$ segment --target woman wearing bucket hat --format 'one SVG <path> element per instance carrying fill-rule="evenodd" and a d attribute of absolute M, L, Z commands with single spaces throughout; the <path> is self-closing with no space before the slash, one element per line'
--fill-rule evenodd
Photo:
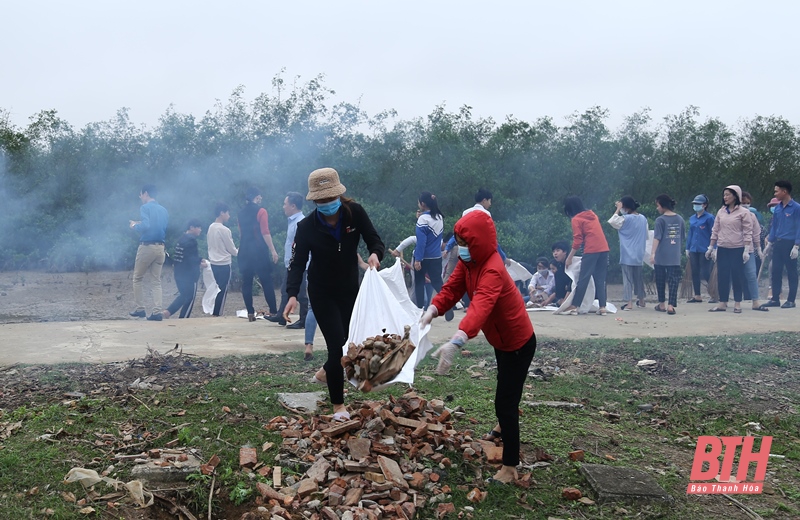
<path fill-rule="evenodd" d="M 736 185 L 730 185 L 723 190 L 723 204 L 717 214 L 712 231 L 710 243 L 706 253 L 706 258 L 714 258 L 717 262 L 718 283 L 720 296 L 718 305 L 708 310 L 712 312 L 722 312 L 726 310 L 732 284 L 734 296 L 734 313 L 741 313 L 742 289 L 744 274 L 744 264 L 748 261 L 750 256 L 747 247 L 752 241 L 753 228 L 749 210 L 741 207 L 741 188 Z"/>
<path fill-rule="evenodd" d="M 340 182 L 337 171 L 331 168 L 324 168 L 313 171 L 308 178 L 308 192 L 306 199 L 316 203 L 316 210 L 298 223 L 287 278 L 286 291 L 289 298 L 283 316 L 288 323 L 289 316 L 295 309 L 302 279 L 310 253 L 311 257 L 308 268 L 307 285 L 310 304 L 327 345 L 328 357 L 324 367 L 329 394 L 334 410 L 334 420 L 349 420 L 349 415 L 344 404 L 344 379 L 341 360 L 348 335 L 350 319 L 359 288 L 357 251 L 360 239 L 364 240 L 370 254 L 367 262 L 369 267 L 377 269 L 384 254 L 384 245 L 363 207 L 343 195 L 347 189 Z"/>
<path fill-rule="evenodd" d="M 711 238 L 711 234 L 715 219 L 713 215 L 707 211 L 709 200 L 705 194 L 699 194 L 693 199 L 692 203 L 695 214 L 690 217 L 687 239 L 686 252 L 690 265 L 694 295 L 686 303 L 699 303 L 703 301 L 701 294 L 701 280 L 708 283 L 713 266 L 713 262 L 705 257 Z"/>

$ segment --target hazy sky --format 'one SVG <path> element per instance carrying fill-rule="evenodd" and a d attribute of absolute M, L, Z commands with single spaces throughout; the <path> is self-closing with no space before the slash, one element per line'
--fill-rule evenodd
<path fill-rule="evenodd" d="M 171 102 L 178 112 L 202 116 L 219 99 L 226 100 L 235 87 L 243 84 L 248 101 L 263 92 L 272 92 L 271 79 L 285 67 L 285 80 L 300 76 L 302 82 L 324 73 L 326 85 L 336 91 L 335 101 L 358 102 L 371 115 L 394 107 L 402 120 L 427 115 L 440 103 L 453 111 L 466 104 L 473 107 L 473 114 L 503 120 L 507 114 L 526 120 L 552 115 L 560 125 L 567 115 L 597 105 L 611 110 L 610 126 L 617 127 L 625 116 L 649 106 L 656 120 L 692 105 L 700 107 L 702 117 L 713 116 L 733 125 L 741 117 L 780 115 L 800 125 L 798 50 L 800 3 L 792 1 L 547 1 L 324 1 L 151 1 L 41 1 L 7 2 L 0 7 L 2 18 L 0 72 L 0 108 L 9 111 L 12 123 L 23 127 L 38 110 L 54 109 L 75 127 L 111 118 L 120 107 L 128 107 L 133 122 L 154 126 Z"/>

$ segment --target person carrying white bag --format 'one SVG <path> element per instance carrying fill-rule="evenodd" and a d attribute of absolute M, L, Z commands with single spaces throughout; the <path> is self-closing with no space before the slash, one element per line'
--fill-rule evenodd
<path fill-rule="evenodd" d="M 357 249 L 361 238 L 365 241 L 370 255 L 367 261 L 370 268 L 377 269 L 384 254 L 385 247 L 363 207 L 343 195 L 347 189 L 341 184 L 337 171 L 331 168 L 321 168 L 309 174 L 307 200 L 315 201 L 316 209 L 298 224 L 287 274 L 286 292 L 289 297 L 283 315 L 287 323 L 291 322 L 289 316 L 298 305 L 297 298 L 310 252 L 307 281 L 309 300 L 326 343 L 328 354 L 325 366 L 327 385 L 334 412 L 333 420 L 348 421 L 351 417 L 344 404 L 344 377 L 341 360 L 348 336 L 351 316 L 359 290 Z"/>
<path fill-rule="evenodd" d="M 465 292 L 471 299 L 469 311 L 461 321 L 457 333 L 433 355 L 439 357 L 438 374 L 447 374 L 456 351 L 482 330 L 487 340 L 494 348 L 498 367 L 495 406 L 498 424 L 489 435 L 503 439 L 503 467 L 494 475 L 493 480 L 508 483 L 518 478 L 516 467 L 519 463 L 520 442 L 518 409 L 526 376 L 536 350 L 536 337 L 521 295 L 497 251 L 496 229 L 490 215 L 480 211 L 473 211 L 462 217 L 455 225 L 455 234 L 460 258 L 452 274 L 421 318 L 422 327 L 427 326 L 439 313 L 439 309 L 451 309 Z"/>

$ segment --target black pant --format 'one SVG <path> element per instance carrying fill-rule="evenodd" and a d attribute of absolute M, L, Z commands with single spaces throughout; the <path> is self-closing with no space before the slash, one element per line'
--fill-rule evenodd
<path fill-rule="evenodd" d="M 515 351 L 509 352 L 494 349 L 498 367 L 495 403 L 495 411 L 501 430 L 503 442 L 503 466 L 517 466 L 519 462 L 520 445 L 519 404 L 521 400 L 525 380 L 537 346 L 535 332 L 524 346 Z"/>
<path fill-rule="evenodd" d="M 253 295 L 253 281 L 255 276 L 257 276 L 262 288 L 270 314 L 277 314 L 276 301 L 272 279 L 272 267 L 269 260 L 255 262 L 253 261 L 247 262 L 245 267 L 240 267 L 240 271 L 242 278 L 242 295 L 248 314 L 254 314 Z"/>
<path fill-rule="evenodd" d="M 744 277 L 744 265 L 742 260 L 744 247 L 734 248 L 717 247 L 717 266 L 719 293 L 721 303 L 727 303 L 729 299 L 731 284 L 733 288 L 734 301 L 738 303 L 742 301 L 742 289 Z"/>
<path fill-rule="evenodd" d="M 176 285 L 179 291 L 179 295 L 174 300 L 167 309 L 170 315 L 174 315 L 176 311 L 180 310 L 179 318 L 188 318 L 192 311 L 197 289 L 197 282 L 199 274 L 197 271 L 185 273 L 179 270 L 175 270 L 174 273 Z"/>
<path fill-rule="evenodd" d="M 677 306 L 677 300 L 678 290 L 682 276 L 681 275 L 681 266 L 674 266 L 654 265 L 657 294 L 659 303 L 663 303 L 666 301 L 665 284 L 669 288 L 669 298 L 668 305 Z"/>
<path fill-rule="evenodd" d="M 589 283 L 589 278 L 594 278 L 595 288 L 595 295 L 598 300 L 600 309 L 606 307 L 606 279 L 608 264 L 609 252 L 604 252 L 600 253 L 587 253 L 582 256 L 578 282 L 573 297 L 572 304 L 576 307 L 580 308 Z"/>
<path fill-rule="evenodd" d="M 213 265 L 212 263 L 211 267 L 215 280 L 220 290 L 216 297 L 214 308 L 212 315 L 217 316 L 221 316 L 223 311 L 231 275 L 231 265 Z"/>
<path fill-rule="evenodd" d="M 689 257 L 692 273 L 692 279 L 694 294 L 696 296 L 701 295 L 701 281 L 705 281 L 708 282 L 713 265 L 712 261 L 705 258 L 705 252 L 690 252 Z"/>
<path fill-rule="evenodd" d="M 332 405 L 344 404 L 344 375 L 341 361 L 343 354 L 343 349 L 348 337 L 350 320 L 358 292 L 358 287 L 348 288 L 316 288 L 310 284 L 308 290 L 310 302 L 318 325 L 324 337 L 329 357 L 323 367 L 325 369 L 328 389 Z"/>
<path fill-rule="evenodd" d="M 772 300 L 779 301 L 782 288 L 782 279 L 784 267 L 786 268 L 789 287 L 789 292 L 786 301 L 795 302 L 798 285 L 798 259 L 790 259 L 790 254 L 795 242 L 791 240 L 778 240 L 773 244 L 772 251 L 772 273 L 771 277 L 772 295 Z"/>
<path fill-rule="evenodd" d="M 425 275 L 427 274 L 431 281 L 431 284 L 436 291 L 440 293 L 442 286 L 442 258 L 436 259 L 423 259 L 421 262 L 421 269 L 415 272 L 415 295 L 417 306 L 421 308 L 426 307 L 425 302 Z"/>
<path fill-rule="evenodd" d="M 299 305 L 299 322 L 304 324 L 309 308 L 307 289 L 307 271 L 304 271 L 301 284 L 297 298 Z M 287 277 L 287 270 L 282 270 L 281 297 L 281 301 L 278 310 L 278 314 L 282 316 L 288 302 L 288 295 L 286 287 Z"/>

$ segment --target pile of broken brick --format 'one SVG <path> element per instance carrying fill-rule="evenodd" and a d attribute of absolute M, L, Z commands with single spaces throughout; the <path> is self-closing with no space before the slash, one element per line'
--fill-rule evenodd
<path fill-rule="evenodd" d="M 465 492 L 470 502 L 479 503 L 488 496 L 482 475 L 482 466 L 502 464 L 502 447 L 492 441 L 476 439 L 470 430 L 458 431 L 453 424 L 456 418 L 465 416 L 463 410 L 448 410 L 440 399 L 428 401 L 410 391 L 399 398 L 390 398 L 387 402 L 365 401 L 358 404 L 349 421 L 333 422 L 325 416 L 274 417 L 265 427 L 280 434 L 283 439 L 278 457 L 278 467 L 273 468 L 273 486 L 259 483 L 257 489 L 273 517 L 296 518 L 298 513 L 311 520 L 414 518 L 420 508 L 430 507 L 438 518 L 455 511 L 450 487 L 441 482 L 451 464 L 445 452 L 459 452 L 463 460 L 475 463 L 475 485 L 456 487 Z M 274 477 L 281 464 L 299 466 L 300 479 Z M 518 486 L 528 487 L 531 483 L 529 472 L 516 482 Z M 257 468 L 262 475 L 269 474 L 268 468 Z M 468 514 L 473 507 L 466 506 L 464 513 Z"/>

